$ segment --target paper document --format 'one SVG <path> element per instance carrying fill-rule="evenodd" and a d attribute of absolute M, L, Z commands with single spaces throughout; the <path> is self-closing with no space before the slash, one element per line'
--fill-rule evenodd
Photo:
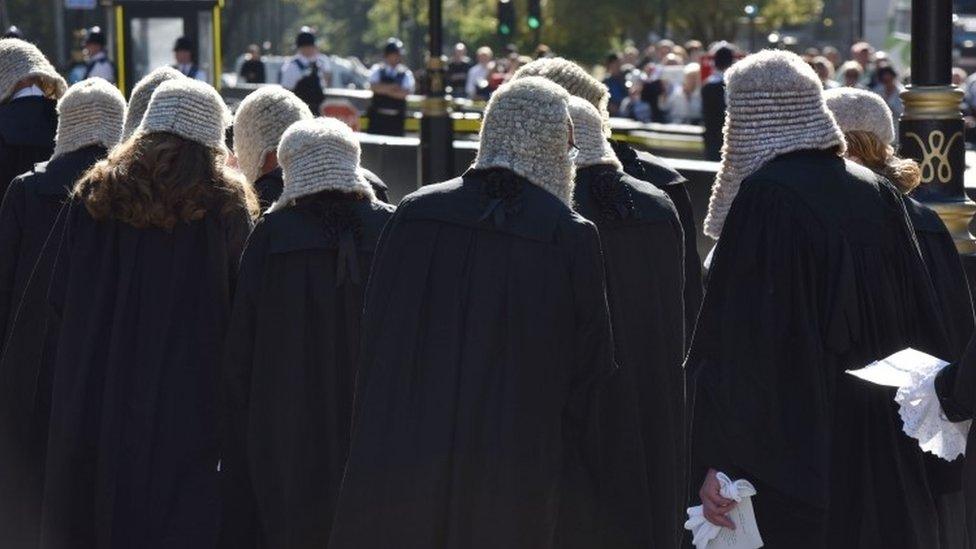
<path fill-rule="evenodd" d="M 871 363 L 865 367 L 857 370 L 848 370 L 847 373 L 871 383 L 898 388 L 910 386 L 945 366 L 946 362 L 923 352 L 911 348 L 907 348 L 884 359 Z"/>
<path fill-rule="evenodd" d="M 951 422 L 945 416 L 934 384 L 939 373 L 948 363 L 925 353 L 908 348 L 858 370 L 846 372 L 874 384 L 898 388 L 894 399 L 898 406 L 898 413 L 902 423 L 902 431 L 908 436 L 916 440 L 921 449 L 947 461 L 951 461 L 965 454 L 971 421 Z"/>
<path fill-rule="evenodd" d="M 757 549 L 763 546 L 752 504 L 749 497 L 742 499 L 727 516 L 736 526 L 735 530 L 724 528 L 720 529 L 717 537 L 709 541 L 705 549 Z"/>

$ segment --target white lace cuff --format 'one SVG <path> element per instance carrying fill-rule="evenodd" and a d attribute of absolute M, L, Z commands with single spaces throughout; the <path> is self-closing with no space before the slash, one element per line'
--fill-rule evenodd
<path fill-rule="evenodd" d="M 903 432 L 918 441 L 920 448 L 950 462 L 965 453 L 967 437 L 970 428 L 971 420 L 960 422 L 950 422 L 943 412 L 935 387 L 935 380 L 942 367 L 938 367 L 913 383 L 899 388 L 894 399 L 899 406 L 899 414 L 903 422 Z"/>

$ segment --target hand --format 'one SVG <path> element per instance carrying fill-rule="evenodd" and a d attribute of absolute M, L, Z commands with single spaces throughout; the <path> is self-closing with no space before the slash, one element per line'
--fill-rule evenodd
<path fill-rule="evenodd" d="M 736 501 L 722 497 L 720 493 L 721 485 L 717 477 L 717 471 L 710 469 L 707 473 L 701 488 L 699 494 L 703 507 L 703 513 L 706 519 L 713 524 L 734 530 L 736 526 L 726 515 L 734 508 Z"/>

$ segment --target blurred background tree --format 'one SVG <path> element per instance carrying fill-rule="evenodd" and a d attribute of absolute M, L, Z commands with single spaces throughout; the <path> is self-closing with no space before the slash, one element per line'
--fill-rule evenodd
<path fill-rule="evenodd" d="M 539 41 L 549 45 L 555 52 L 589 63 L 599 62 L 609 51 L 630 43 L 641 45 L 664 36 L 679 40 L 695 38 L 707 43 L 722 39 L 734 41 L 746 27 L 742 21 L 745 5 L 756 4 L 763 21 L 759 28 L 765 31 L 817 23 L 821 16 L 847 0 L 541 0 L 543 22 L 538 32 Z M 405 42 L 409 65 L 421 67 L 426 49 L 427 0 L 225 0 L 224 22 L 224 59 L 234 59 L 253 43 L 268 47 L 270 54 L 291 54 L 294 35 L 303 24 L 317 28 L 323 48 L 332 53 L 375 60 L 386 39 L 395 35 Z M 512 42 L 521 52 L 531 54 L 536 45 L 536 31 L 527 27 L 528 0 L 512 0 L 516 14 L 516 24 L 510 35 L 503 37 L 497 34 L 497 0 L 444 0 L 446 55 L 455 41 L 464 41 L 471 51 L 483 44 L 498 49 Z M 8 23 L 17 24 L 47 52 L 55 52 L 55 9 L 38 9 L 39 4 L 57 6 L 65 0 L 0 0 Z M 111 12 L 103 4 L 93 11 L 65 10 L 66 33 L 94 24 L 105 25 Z M 74 36 L 65 40 L 69 48 L 78 48 Z"/>

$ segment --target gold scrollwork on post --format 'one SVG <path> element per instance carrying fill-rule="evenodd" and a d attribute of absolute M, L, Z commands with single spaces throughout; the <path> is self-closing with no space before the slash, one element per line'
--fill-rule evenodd
<path fill-rule="evenodd" d="M 922 158 L 920 165 L 922 172 L 921 177 L 923 182 L 930 182 L 936 180 L 944 184 L 952 180 L 953 172 L 949 156 L 949 151 L 956 140 L 962 138 L 962 132 L 956 132 L 948 141 L 945 135 L 940 129 L 929 133 L 927 145 L 919 135 L 913 132 L 906 132 L 905 136 L 914 139 L 918 144 L 922 153 Z"/>

